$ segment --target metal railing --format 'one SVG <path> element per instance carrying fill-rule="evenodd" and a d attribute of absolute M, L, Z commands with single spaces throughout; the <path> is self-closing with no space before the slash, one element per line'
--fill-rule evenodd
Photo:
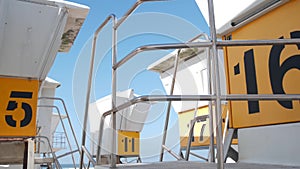
<path fill-rule="evenodd" d="M 56 97 L 40 97 L 37 99 L 42 100 L 53 100 L 61 102 L 63 106 L 64 112 L 66 113 L 66 117 L 68 122 L 68 125 L 71 131 L 72 136 L 75 142 L 77 149 L 75 150 L 73 150 L 71 143 L 71 141 L 68 135 L 68 133 L 62 117 L 62 115 L 58 106 L 50 105 L 38 105 L 38 107 L 51 108 L 52 108 L 56 109 L 57 113 L 58 113 L 63 130 L 65 134 L 70 152 L 67 152 L 59 156 L 59 158 L 64 157 L 68 155 L 71 155 L 73 163 L 74 168 L 76 169 L 76 164 L 74 154 L 75 153 L 79 152 L 77 153 L 81 154 L 78 142 L 73 126 L 64 100 L 60 98 Z M 86 168 L 85 166 L 84 168 Z"/>
<path fill-rule="evenodd" d="M 66 137 L 69 148 L 71 152 L 73 151 L 72 148 L 72 146 L 70 140 L 68 136 L 68 131 L 67 133 L 66 128 L 64 124 L 63 119 L 61 115 L 61 112 L 60 112 L 58 107 L 57 106 L 49 105 L 38 105 L 38 107 L 48 108 L 52 108 L 56 109 L 57 112 L 59 116 L 60 120 L 61 123 L 64 131 L 64 133 Z M 72 152 L 71 154 L 72 160 L 74 168 L 76 169 L 76 164 L 75 159 L 73 154 Z M 78 149 L 75 151 L 79 151 Z"/>
<path fill-rule="evenodd" d="M 86 132 L 88 116 L 89 107 L 90 93 L 92 81 L 92 77 L 94 66 L 94 65 L 96 46 L 98 35 L 99 33 L 107 23 L 111 20 L 113 20 L 114 26 L 116 22 L 116 18 L 115 15 L 111 14 L 113 15 L 108 16 L 105 21 L 101 24 L 94 34 L 94 36 L 92 44 L 92 53 L 90 61 L 90 67 L 88 81 L 86 99 L 85 110 L 84 117 L 82 135 L 82 140 L 81 151 L 80 160 L 80 164 L 79 168 L 82 169 L 84 161 L 84 157 L 86 138 Z M 116 31 L 113 27 L 113 34 L 115 34 L 115 30 Z M 111 55 L 116 55 L 114 54 L 116 53 L 112 52 L 113 54 Z M 115 39 L 114 37 L 113 39 Z M 114 51 L 116 50 L 112 50 Z"/>
<path fill-rule="evenodd" d="M 206 121 L 207 118 L 209 118 L 208 115 L 201 115 L 203 116 L 198 116 L 196 117 L 192 120 L 191 121 L 189 127 L 189 134 L 188 141 L 187 145 L 186 150 L 185 160 L 188 161 L 189 159 L 190 152 L 192 140 L 194 130 L 195 124 L 196 122 L 201 121 Z M 210 136 L 210 139 L 214 139 L 214 138 Z M 211 123 L 210 125 L 212 125 Z"/>
<path fill-rule="evenodd" d="M 167 131 L 169 122 L 170 115 L 171 111 L 172 101 L 169 101 L 168 104 L 166 115 L 164 127 L 163 134 L 161 150 L 160 155 L 160 160 L 162 163 L 163 159 L 164 152 L 165 148 L 169 153 L 168 149 L 165 144 L 166 144 Z M 180 48 L 177 52 L 174 62 L 174 70 L 171 85 L 170 91 L 170 95 L 173 95 L 175 83 L 177 72 L 179 60 L 179 57 L 181 50 Z"/>
<path fill-rule="evenodd" d="M 225 40 L 219 41 L 217 40 L 214 14 L 213 0 L 208 0 L 210 35 L 210 40 L 202 42 L 174 43 L 167 44 L 149 45 L 138 47 L 118 62 L 116 60 L 116 29 L 142 1 L 138 1 L 137 3 L 126 15 L 125 19 L 122 19 L 118 22 L 114 20 L 113 32 L 112 57 L 112 109 L 103 113 L 100 120 L 100 126 L 98 144 L 97 158 L 96 163 L 100 164 L 101 152 L 100 152 L 103 134 L 105 116 L 112 115 L 112 125 L 113 129 L 116 129 L 116 112 L 126 108 L 137 103 L 155 101 L 210 101 L 214 101 L 215 105 L 214 115 L 217 123 L 216 135 L 217 153 L 218 164 L 217 165 L 218 169 L 224 169 L 224 158 L 222 136 L 221 101 L 225 100 L 238 101 L 244 100 L 247 101 L 270 100 L 300 100 L 300 95 L 298 94 L 245 94 L 228 94 L 222 95 L 220 87 L 219 63 L 217 50 L 219 47 L 240 46 L 258 46 L 263 45 L 286 44 L 300 44 L 300 39 L 285 39 L 263 40 Z M 116 77 L 117 69 L 130 60 L 138 54 L 145 51 L 176 49 L 183 49 L 185 48 L 209 48 L 211 55 L 209 53 L 208 64 L 210 76 L 209 77 L 211 82 L 208 95 L 173 95 L 172 91 L 170 95 L 149 95 L 137 97 L 130 100 L 129 101 L 118 106 L 115 105 L 116 101 Z M 86 123 L 88 111 L 90 90 L 91 85 L 94 62 L 95 46 L 94 42 L 96 43 L 97 36 L 94 36 L 91 61 L 90 71 L 88 83 L 88 88 L 85 113 L 84 126 L 83 133 L 86 129 Z M 112 144 L 113 150 L 111 154 L 111 167 L 116 167 L 116 159 L 115 150 L 116 144 L 115 140 L 116 136 L 114 132 L 112 139 Z M 83 143 L 82 148 L 84 148 L 85 138 L 83 138 Z M 83 156 L 81 159 L 81 163 L 83 163 Z M 95 35 L 100 32 L 97 30 Z M 167 122 L 166 120 L 165 126 L 167 126 Z M 209 122 L 213 125 L 213 121 Z M 165 146 L 163 143 L 163 150 Z M 213 120 L 213 118 L 209 119 Z"/>
<path fill-rule="evenodd" d="M 177 159 L 179 159 L 175 156 L 174 156 L 166 146 L 165 143 L 166 143 L 167 131 L 169 122 L 169 118 L 171 110 L 171 101 L 169 101 L 168 104 L 166 115 L 165 123 L 163 133 L 162 145 L 161 149 L 160 158 L 161 163 L 163 161 L 164 151 L 165 150 L 175 157 Z M 171 85 L 170 91 L 170 95 L 174 95 L 173 94 L 178 68 L 178 64 L 180 60 L 179 56 L 181 51 L 181 49 L 178 49 L 177 54 L 175 57 L 174 62 L 174 68 Z M 206 39 L 208 42 L 209 38 L 205 33 L 201 33 L 190 40 L 187 42 L 192 42 L 202 37 L 203 37 L 205 41 Z M 213 144 L 210 144 L 210 152 L 212 157 L 214 157 L 214 150 L 213 145 L 214 147 L 213 140 L 213 135 L 210 140 L 210 142 Z M 209 113 L 212 117 L 211 105 L 209 101 Z M 211 132 L 212 130 L 213 126 L 211 121 L 210 125 Z M 208 70 L 208 76 L 210 79 L 210 73 Z M 208 89 L 209 93 L 211 93 L 211 88 Z M 208 57 L 209 57 L 209 50 L 207 50 Z M 209 59 L 208 60 L 208 62 L 210 62 Z M 210 66 L 208 69 L 210 70 Z M 210 65 L 209 63 L 206 64 Z M 208 80 L 209 82 L 211 81 L 209 80 Z M 209 85 L 207 86 L 210 86 L 210 83 Z"/>
<path fill-rule="evenodd" d="M 116 98 L 116 70 L 113 66 L 116 64 L 117 60 L 117 30 L 118 28 L 139 6 L 140 5 L 145 2 L 160 1 L 168 1 L 166 0 L 137 0 L 135 4 L 129 9 L 119 21 L 116 19 L 115 15 L 112 14 L 106 18 L 106 19 L 97 29 L 94 34 L 94 38 L 92 44 L 92 52 L 90 61 L 90 65 L 88 81 L 87 88 L 86 100 L 84 117 L 82 135 L 82 144 L 80 162 L 80 169 L 82 169 L 82 167 L 84 159 L 84 153 L 83 148 L 85 148 L 86 138 L 86 132 L 88 115 L 89 107 L 90 96 L 90 92 L 92 81 L 92 76 L 94 68 L 95 54 L 96 46 L 98 35 L 105 25 L 111 20 L 113 21 L 112 34 L 112 88 L 112 106 L 113 110 L 115 108 Z M 116 155 L 113 153 L 111 153 L 111 167 L 116 167 Z M 116 118 L 114 114 L 113 113 L 112 120 L 113 129 L 116 129 Z M 116 137 L 114 133 L 112 138 L 113 144 L 114 145 L 116 145 Z M 100 154 L 100 147 L 98 147 L 98 152 L 96 157 L 97 161 L 100 161 L 100 157 L 97 155 Z M 113 145 L 113 151 L 111 152 L 115 152 L 115 148 Z"/>
<path fill-rule="evenodd" d="M 54 152 L 50 142 L 49 138 L 44 136 L 35 136 L 34 139 L 45 139 L 48 144 L 50 151 L 51 154 L 55 165 L 57 169 L 62 169 L 62 168 L 56 156 L 55 152 Z"/>
<path fill-rule="evenodd" d="M 65 149 L 66 147 L 66 137 L 64 132 L 55 132 L 52 137 L 52 147 L 58 149 Z"/>
<path fill-rule="evenodd" d="M 271 95 L 250 95 L 252 94 L 244 95 L 235 94 L 227 95 L 221 95 L 221 93 L 217 94 L 214 93 L 210 95 L 196 95 L 192 96 L 178 95 L 180 96 L 169 95 L 153 96 L 139 97 L 128 102 L 118 107 L 104 113 L 101 118 L 100 127 L 99 139 L 102 140 L 103 123 L 106 116 L 111 114 L 115 115 L 116 111 L 126 108 L 142 100 L 147 101 L 198 101 L 203 100 L 216 102 L 216 109 L 213 115 L 216 117 L 217 125 L 216 133 L 217 147 L 218 163 L 218 169 L 224 169 L 224 156 L 222 138 L 222 130 L 221 109 L 221 100 L 251 100 L 249 101 L 256 100 L 299 100 L 299 95 L 281 95 L 277 94 Z M 120 67 L 139 53 L 144 51 L 157 50 L 173 49 L 190 48 L 208 47 L 213 44 L 210 42 L 192 42 L 190 43 L 176 43 L 172 44 L 152 45 L 143 46 L 136 49 L 126 56 L 120 61 L 113 66 L 116 71 Z M 300 40 L 290 39 L 276 39 L 272 40 L 260 40 L 238 41 L 240 40 L 232 41 L 215 41 L 216 51 L 218 47 L 231 46 L 237 45 L 238 46 L 271 45 L 278 44 L 296 44 L 300 43 Z M 213 84 L 220 83 L 219 80 L 216 83 L 215 81 L 219 76 L 214 72 L 218 72 L 218 63 L 212 62 L 212 65 L 215 65 L 215 70 L 211 70 L 212 74 L 212 77 L 214 77 Z M 214 91 L 220 90 L 220 87 L 216 88 L 214 85 L 213 90 Z M 217 103 L 216 100 L 220 100 Z"/>

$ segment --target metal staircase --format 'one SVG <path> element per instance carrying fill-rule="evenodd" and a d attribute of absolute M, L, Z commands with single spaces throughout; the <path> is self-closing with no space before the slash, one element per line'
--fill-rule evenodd
<path fill-rule="evenodd" d="M 37 158 L 35 161 L 38 163 L 42 164 L 46 163 L 49 166 L 54 163 L 56 167 L 57 168 L 61 168 L 59 161 L 59 159 L 70 155 L 72 159 L 74 169 L 75 167 L 76 169 L 76 163 L 74 155 L 76 153 L 81 154 L 79 145 L 71 120 L 69 116 L 69 113 L 66 107 L 65 101 L 63 99 L 55 97 L 40 97 L 39 100 L 52 100 L 60 102 L 64 110 L 68 125 L 66 126 L 62 116 L 63 116 L 58 106 L 50 105 L 38 105 L 38 107 L 50 108 L 55 109 L 59 116 L 61 124 L 63 129 L 63 133 L 62 133 L 65 137 L 66 138 L 69 151 L 66 152 L 58 156 L 56 154 L 53 150 L 53 145 L 50 144 L 49 139 L 49 138 L 41 136 L 38 136 L 35 138 L 41 141 L 41 139 L 45 140 L 48 142 L 52 157 L 48 158 Z M 73 150 L 71 142 L 71 138 L 74 140 L 75 144 L 77 147 L 77 149 Z M 67 130 L 67 126 L 71 131 L 71 137 L 69 135 Z"/>

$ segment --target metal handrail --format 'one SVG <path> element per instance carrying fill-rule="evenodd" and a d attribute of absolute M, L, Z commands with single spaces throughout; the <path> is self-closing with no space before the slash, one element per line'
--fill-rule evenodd
<path fill-rule="evenodd" d="M 113 109 L 107 111 L 102 114 L 100 121 L 100 131 L 104 130 L 102 126 L 106 116 L 111 115 L 111 114 L 129 107 L 135 104 L 142 102 L 146 102 L 167 101 L 208 101 L 215 100 L 217 96 L 209 95 L 145 95 L 137 97 L 136 97 L 120 105 Z M 294 100 L 300 100 L 300 94 L 229 94 L 227 95 L 221 95 L 220 98 L 222 100 L 241 101 L 245 101 L 250 100 L 248 101 L 267 100 L 285 101 Z M 102 138 L 102 132 L 100 132 L 99 139 Z"/>
<path fill-rule="evenodd" d="M 210 156 L 208 160 L 207 161 L 211 162 L 215 162 L 215 158 L 214 141 L 214 137 L 213 120 L 213 112 L 212 103 L 210 100 L 208 104 L 209 114 L 210 118 L 209 119 L 209 125 L 210 137 L 209 152 Z M 206 50 L 207 56 L 207 74 L 208 80 L 207 78 L 208 84 L 208 94 L 212 94 L 212 85 L 211 80 L 213 76 L 212 74 L 211 67 L 212 66 L 210 53 L 210 49 L 207 48 Z M 188 42 L 192 42 L 197 39 L 201 37 L 204 37 L 204 41 L 205 40 L 209 41 L 209 37 L 207 34 L 203 33 L 200 34 L 188 41 Z M 195 111 L 197 111 L 196 109 L 199 107 L 196 107 Z"/>
<path fill-rule="evenodd" d="M 145 51 L 162 50 L 176 49 L 193 48 L 209 47 L 213 44 L 212 43 L 211 41 L 205 41 L 201 42 L 197 42 L 177 43 L 157 44 L 144 45 L 137 48 L 132 51 L 113 66 L 114 69 L 116 69 L 124 64 L 128 61 L 130 60 L 136 55 L 140 53 Z M 236 46 L 255 46 L 276 45 L 284 44 L 291 45 L 298 44 L 300 43 L 300 39 L 267 39 L 263 40 L 220 40 L 216 41 L 216 46 L 219 47 L 224 47 L 229 46 L 227 47 Z"/>
<path fill-rule="evenodd" d="M 216 120 L 220 123 L 223 123 L 219 119 L 220 110 L 221 110 L 220 87 L 218 66 L 217 51 L 217 47 L 232 46 L 256 46 L 267 45 L 286 44 L 290 45 L 295 44 L 300 44 L 300 39 L 284 39 L 262 40 L 230 40 L 217 41 L 215 27 L 212 27 L 211 31 L 215 37 L 213 41 L 205 42 L 178 43 L 169 44 L 153 45 L 147 45 L 139 47 L 134 50 L 114 65 L 113 64 L 113 69 L 116 69 L 124 64 L 138 54 L 144 51 L 158 50 L 175 49 L 183 48 L 204 47 L 209 47 L 213 46 L 214 49 L 212 49 L 213 53 L 213 57 L 212 59 L 214 67 L 214 73 L 215 73 L 213 81 L 214 88 L 214 92 L 217 92 L 216 103 L 217 104 L 215 112 L 219 112 L 219 113 L 215 113 Z M 218 160 L 219 158 L 218 165 L 218 169 L 223 169 L 224 167 L 223 155 L 222 132 L 222 125 L 218 123 L 216 133 L 217 131 L 217 138 Z"/>
<path fill-rule="evenodd" d="M 66 114 L 69 125 L 70 128 L 76 144 L 77 148 L 80 149 L 79 146 L 77 138 L 72 124 L 67 108 L 65 102 L 62 98 L 56 97 L 40 97 L 37 99 L 42 100 L 53 100 L 60 101 L 62 103 L 64 110 L 64 111 Z"/>
<path fill-rule="evenodd" d="M 114 28 L 116 29 L 130 16 L 138 7 L 140 5 L 145 2 L 149 2 L 160 1 L 170 1 L 168 0 L 137 0 L 133 6 L 127 11 L 119 21 L 115 24 Z"/>
<path fill-rule="evenodd" d="M 113 110 L 116 106 L 116 101 L 117 95 L 116 97 L 117 77 L 117 68 L 114 68 L 114 66 L 117 62 L 117 30 L 120 25 L 140 6 L 143 2 L 162 1 L 162 0 L 137 0 L 135 4 L 131 7 L 119 21 L 115 20 L 114 21 L 113 31 L 112 38 L 112 84 L 111 82 L 112 94 L 111 100 L 112 102 L 112 108 Z M 114 131 L 112 134 L 112 143 L 111 162 L 111 167 L 116 167 L 117 158 L 115 153 L 116 151 L 116 134 Z M 111 118 L 112 120 L 112 127 L 115 132 L 116 129 L 116 115 L 114 112 Z M 97 153 L 97 161 L 100 160 L 100 150 L 101 140 L 100 143 L 98 147 L 99 149 L 99 153 Z"/>
<path fill-rule="evenodd" d="M 129 107 L 135 104 L 142 102 L 146 102 L 167 101 L 208 101 L 215 100 L 217 96 L 209 95 L 145 95 L 137 97 L 136 97 L 120 105 L 113 109 L 107 111 L 102 114 L 100 124 L 100 131 L 104 129 L 101 130 L 101 125 L 104 121 L 106 116 L 111 115 L 111 114 Z M 245 101 L 250 100 L 248 101 L 267 100 L 274 100 L 283 101 L 296 100 L 300 100 L 300 94 L 230 94 L 226 95 L 221 95 L 220 98 L 222 100 L 241 101 Z M 99 139 L 102 133 L 101 131 L 99 137 Z"/>
<path fill-rule="evenodd" d="M 176 49 L 193 48 L 205 47 L 209 47 L 212 43 L 208 41 L 209 42 L 199 42 L 181 43 L 177 43 L 159 44 L 154 44 L 141 46 L 137 48 L 131 52 L 126 56 L 114 65 L 113 66 L 114 69 L 116 69 L 124 64 L 131 59 L 136 55 L 142 52 L 146 51 L 161 50 Z"/>
<path fill-rule="evenodd" d="M 166 115 L 164 128 L 163 133 L 162 145 L 161 149 L 160 158 L 161 163 L 163 161 L 164 149 L 167 149 L 163 147 L 165 146 L 166 148 L 165 142 L 166 144 L 167 131 L 169 122 L 169 118 L 171 110 L 171 101 L 169 101 L 168 104 Z M 181 50 L 182 49 L 178 49 L 176 56 L 174 60 L 174 68 L 172 80 L 171 85 L 170 91 L 170 95 L 173 95 L 175 85 L 175 81 L 176 79 L 178 66 L 180 58 L 179 57 Z M 206 41 L 207 40 L 209 39 L 207 35 L 205 33 L 201 33 L 190 40 L 187 42 L 191 42 L 201 37 L 204 37 Z"/>
<path fill-rule="evenodd" d="M 188 161 L 190 152 L 191 145 L 192 139 L 193 134 L 194 130 L 195 123 L 199 121 L 205 121 L 208 117 L 208 115 L 202 115 L 204 116 L 199 116 L 195 117 L 192 121 L 191 119 L 190 125 L 188 141 L 187 145 L 186 150 L 185 160 Z"/>
<path fill-rule="evenodd" d="M 190 154 L 205 161 L 208 161 L 208 159 L 197 154 L 192 152 L 190 152 Z"/>
<path fill-rule="evenodd" d="M 68 122 L 70 128 L 75 142 L 77 149 L 80 150 L 78 140 L 77 139 L 72 123 L 70 118 L 69 113 L 66 106 L 65 102 L 62 98 L 56 97 L 40 97 L 37 99 L 42 100 L 53 100 L 61 102 L 63 106 L 64 111 L 66 114 Z M 80 155 L 82 153 L 79 151 Z M 84 168 L 86 168 L 85 165 Z"/>
<path fill-rule="evenodd" d="M 57 159 L 56 155 L 53 150 L 51 145 L 50 142 L 49 138 L 45 136 L 36 136 L 33 138 L 41 138 L 46 139 L 47 142 L 51 153 L 52 155 L 52 157 L 56 166 L 57 169 L 61 169 L 62 168 L 59 163 Z"/>
<path fill-rule="evenodd" d="M 182 160 L 184 159 L 175 153 L 170 149 L 166 146 L 164 145 L 162 145 L 163 150 L 165 150 L 171 154 L 172 156 L 178 160 Z"/>
<path fill-rule="evenodd" d="M 300 40 L 296 39 L 287 39 L 265 40 L 257 40 L 235 41 L 217 41 L 214 15 L 213 0 L 208 0 L 209 17 L 209 21 L 211 36 L 211 40 L 205 42 L 183 43 L 164 44 L 158 45 L 148 45 L 137 48 L 122 59 L 118 62 L 116 62 L 116 38 L 117 37 L 113 36 L 113 51 L 112 60 L 113 64 L 112 69 L 112 109 L 106 112 L 101 116 L 98 145 L 101 146 L 102 134 L 104 124 L 104 120 L 106 116 L 112 114 L 112 121 L 113 129 L 115 129 L 116 123 L 116 112 L 121 108 L 125 108 L 139 102 L 144 101 L 151 101 L 149 100 L 158 101 L 191 100 L 215 100 L 216 104 L 216 108 L 215 115 L 218 122 L 217 129 L 217 138 L 218 160 L 218 169 L 223 169 L 224 167 L 223 155 L 222 132 L 221 120 L 219 120 L 220 116 L 221 108 L 221 100 L 249 100 L 253 99 L 260 100 L 266 99 L 267 100 L 276 100 L 287 99 L 289 100 L 295 97 L 298 101 L 300 95 L 278 98 L 280 95 L 221 95 L 220 88 L 220 81 L 218 68 L 219 64 L 217 50 L 218 47 L 227 46 L 242 46 L 263 45 L 286 44 L 296 44 L 300 43 Z M 182 95 L 180 96 L 170 96 L 166 95 L 162 96 L 142 96 L 134 99 L 117 107 L 115 106 L 116 94 L 116 73 L 117 69 L 139 53 L 146 51 L 156 50 L 175 49 L 190 48 L 192 47 L 196 48 L 203 47 L 208 47 L 211 49 L 213 57 L 208 61 L 212 61 L 213 69 L 212 68 L 213 80 L 212 78 L 213 83 L 214 93 L 209 95 L 203 95 L 202 94 L 203 98 L 198 97 L 201 95 L 189 96 Z M 114 150 L 113 150 L 112 157 L 112 167 L 115 167 L 116 160 L 115 162 Z M 113 132 L 113 149 L 115 148 L 115 139 L 116 135 Z M 99 162 L 98 158 L 100 158 L 100 147 L 99 148 L 99 152 L 97 152 L 97 161 Z M 120 24 L 128 17 L 133 10 L 125 17 L 125 19 L 120 22 Z M 115 32 L 119 25 L 116 23 L 117 26 L 113 28 Z M 92 65 L 90 70 L 92 70 L 93 70 L 93 63 Z M 91 82 L 91 78 L 89 79 L 89 85 Z M 88 109 L 88 105 L 86 105 L 86 110 Z M 90 77 L 92 76 L 90 71 Z M 89 98 L 88 100 L 86 104 L 88 104 Z"/>
<path fill-rule="evenodd" d="M 96 162 L 93 158 L 93 157 L 86 148 L 85 146 L 82 146 L 82 150 L 86 153 L 88 160 L 89 158 L 89 162 L 90 162 L 94 165 L 92 166 L 96 166 L 97 163 Z"/>
<path fill-rule="evenodd" d="M 85 108 L 84 123 L 83 130 L 82 145 L 84 148 L 86 136 L 86 132 L 87 120 L 89 103 L 90 91 L 92 80 L 92 76 L 94 64 L 95 49 L 96 45 L 97 35 L 108 22 L 108 21 L 112 19 L 113 20 L 112 47 L 112 65 L 116 65 L 117 59 L 117 30 L 120 25 L 127 19 L 136 8 L 144 2 L 159 1 L 167 1 L 165 0 L 137 0 L 135 4 L 129 9 L 119 21 L 117 21 L 115 16 L 114 15 L 110 15 L 100 26 L 94 34 L 94 39 L 92 49 L 92 55 L 90 63 L 90 68 L 88 81 L 87 90 L 86 103 Z M 116 98 L 116 69 L 112 66 L 112 108 L 115 108 Z M 112 142 L 113 140 L 113 150 L 111 154 L 111 167 L 116 167 L 116 155 L 114 154 L 115 150 L 116 140 L 115 142 L 116 134 L 113 133 Z M 100 148 L 101 141 L 99 141 L 97 153 L 97 162 L 101 162 L 100 152 L 101 146 Z M 115 114 L 113 114 L 112 119 L 113 129 L 116 129 L 116 119 Z M 83 156 L 83 152 L 82 152 L 80 165 L 80 169 L 82 168 Z"/>
<path fill-rule="evenodd" d="M 213 43 L 209 41 L 205 42 L 197 42 L 179 43 L 175 43 L 152 45 L 147 45 L 139 47 L 134 50 L 118 62 L 117 63 L 113 65 L 113 69 L 115 70 L 124 64 L 138 54 L 145 51 L 160 50 L 174 49 L 185 48 L 195 48 L 206 47 L 210 47 Z M 294 44 L 298 44 L 300 43 L 300 39 L 275 39 L 271 40 L 228 40 L 216 41 L 215 43 L 217 47 L 232 46 L 252 46 L 257 45 L 255 46 L 267 45 L 286 44 L 290 45 Z M 236 96 L 230 95 L 234 97 Z"/>
<path fill-rule="evenodd" d="M 144 2 L 140 0 L 137 0 L 135 3 L 123 16 L 114 26 L 114 29 L 116 29 L 128 18 L 131 14 L 132 13 L 133 13 L 135 9 L 138 9 L 136 8 Z"/>
<path fill-rule="evenodd" d="M 56 109 L 57 112 L 59 116 L 62 126 L 63 129 L 66 136 L 66 137 L 70 151 L 72 152 L 73 151 L 72 148 L 71 143 L 66 130 L 62 117 L 60 111 L 58 107 L 53 105 L 38 105 L 37 107 L 49 108 L 53 108 Z M 76 164 L 75 159 L 73 153 L 71 153 L 73 164 L 74 168 L 76 169 Z"/>
<path fill-rule="evenodd" d="M 75 150 L 65 153 L 61 155 L 57 156 L 57 159 L 64 157 L 69 155 L 80 151 L 81 150 L 76 149 L 78 150 Z"/>
<path fill-rule="evenodd" d="M 86 137 L 86 132 L 88 116 L 89 107 L 90 93 L 92 81 L 92 77 L 94 66 L 95 56 L 97 39 L 100 32 L 104 27 L 110 20 L 113 20 L 113 23 L 116 23 L 116 19 L 115 15 L 111 14 L 106 19 L 97 29 L 94 34 L 94 36 L 92 46 L 92 53 L 90 61 L 90 67 L 88 80 L 87 89 L 86 99 L 85 108 L 84 119 L 83 123 L 82 138 L 81 152 L 80 159 L 80 169 L 82 169 L 83 165 L 84 157 L 84 152 L 82 148 L 83 147 L 85 147 Z M 115 29 L 113 29 L 113 32 L 115 32 Z"/>
<path fill-rule="evenodd" d="M 146 102 L 167 101 L 211 101 L 216 99 L 216 96 L 212 95 L 146 95 L 142 96 L 136 97 L 114 108 L 103 113 L 101 117 L 100 122 L 99 136 L 98 141 L 101 141 L 103 136 L 104 122 L 105 118 L 109 115 L 114 114 L 118 111 L 122 110 L 128 107 L 141 102 Z M 251 101 L 264 100 L 276 100 L 280 101 L 295 100 L 300 100 L 300 94 L 228 94 L 226 95 L 220 95 L 220 100 L 224 100 L 239 101 L 243 100 L 247 101 L 247 100 Z M 99 143 L 98 146 L 102 146 Z"/>

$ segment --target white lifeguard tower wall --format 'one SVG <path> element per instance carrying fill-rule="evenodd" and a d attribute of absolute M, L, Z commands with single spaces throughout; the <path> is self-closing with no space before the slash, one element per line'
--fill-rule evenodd
<path fill-rule="evenodd" d="M 141 132 L 143 128 L 145 120 L 146 120 L 151 104 L 146 102 L 138 103 L 127 108 L 117 112 L 116 121 L 116 131 L 120 131 Z M 97 145 L 99 133 L 100 121 L 102 114 L 112 109 L 112 105 L 111 94 L 100 99 L 95 102 L 90 104 L 89 109 L 90 134 L 91 140 L 91 153 L 96 156 L 97 149 Z M 103 134 L 103 138 L 101 148 L 101 155 L 109 155 L 112 151 L 112 144 L 111 140 L 113 131 L 111 121 L 111 115 L 108 115 L 105 119 Z M 128 89 L 128 90 L 117 92 L 116 103 L 116 107 L 138 96 L 134 94 L 133 89 Z M 118 150 L 118 146 L 117 144 L 116 150 Z"/>

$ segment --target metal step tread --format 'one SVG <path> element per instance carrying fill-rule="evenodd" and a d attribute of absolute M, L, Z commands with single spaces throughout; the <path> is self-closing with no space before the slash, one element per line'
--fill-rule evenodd
<path fill-rule="evenodd" d="M 41 158 L 35 157 L 34 162 L 36 164 L 52 163 L 54 163 L 54 159 L 52 158 Z"/>
<path fill-rule="evenodd" d="M 184 168 L 195 169 L 217 169 L 217 164 L 213 163 L 203 163 L 199 162 L 183 161 L 174 161 L 176 162 L 147 163 L 127 164 L 123 164 L 117 165 L 117 168 L 126 169 L 180 169 Z M 300 166 L 293 166 L 273 165 L 260 164 L 242 163 L 226 163 L 225 166 L 226 169 L 300 169 Z M 106 166 L 96 166 L 95 169 L 107 169 L 112 167 Z"/>

